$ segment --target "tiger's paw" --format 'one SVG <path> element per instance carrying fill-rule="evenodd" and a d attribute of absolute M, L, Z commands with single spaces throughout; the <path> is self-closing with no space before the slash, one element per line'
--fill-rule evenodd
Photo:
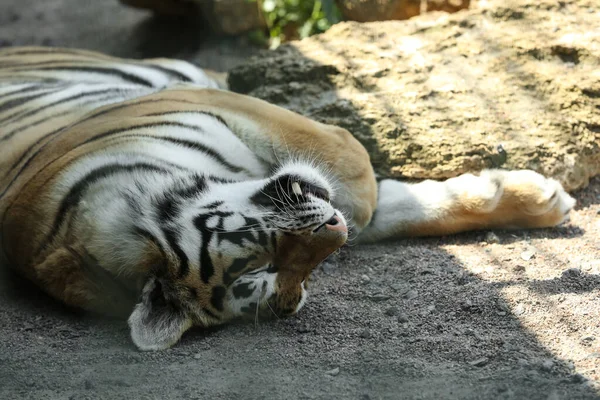
<path fill-rule="evenodd" d="M 465 175 L 454 179 L 457 183 L 450 188 L 458 195 L 463 207 L 467 212 L 478 214 L 486 214 L 482 217 L 486 226 L 503 228 L 538 228 L 555 226 L 567 220 L 569 212 L 574 206 L 576 202 L 563 188 L 559 182 L 530 170 L 507 171 L 501 170 L 484 170 L 479 176 Z"/>

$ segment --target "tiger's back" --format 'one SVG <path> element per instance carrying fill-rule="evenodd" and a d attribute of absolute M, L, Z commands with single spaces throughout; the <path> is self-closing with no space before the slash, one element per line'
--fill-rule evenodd
<path fill-rule="evenodd" d="M 97 53 L 80 50 L 33 47 L 20 48 L 9 48 L 0 50 L 0 215 L 4 216 L 6 209 L 15 203 L 16 195 L 31 192 L 22 190 L 35 176 L 37 183 L 42 179 L 41 170 L 47 169 L 45 176 L 52 177 L 52 161 L 61 160 L 54 165 L 55 173 L 71 160 L 81 156 L 90 149 L 74 151 L 94 135 L 94 126 L 98 127 L 95 131 L 105 131 L 103 114 L 126 106 L 124 102 L 150 94 L 178 83 L 192 83 L 204 87 L 217 87 L 217 83 L 200 70 L 186 62 L 162 59 L 140 61 L 117 59 Z M 41 211 L 35 217 L 37 207 L 53 207 L 52 201 L 20 198 L 19 207 L 35 221 L 35 231 L 27 232 L 26 225 L 22 227 L 23 239 L 18 243 L 30 243 L 43 233 L 50 224 L 47 219 L 52 213 Z M 81 129 L 70 129 L 74 125 L 82 125 Z M 119 126 L 125 123 L 121 120 Z"/>
<path fill-rule="evenodd" d="M 94 111 L 105 105 L 117 103 L 146 95 L 178 82 L 192 82 L 204 87 L 217 87 L 216 83 L 200 70 L 185 62 L 163 59 L 139 61 L 116 59 L 97 53 L 80 50 L 28 47 L 0 49 L 0 201 L 8 194 L 17 177 L 39 156 L 39 152 L 58 137 L 65 128 L 85 119 L 95 118 Z M 68 150 L 68 144 L 62 148 Z"/>

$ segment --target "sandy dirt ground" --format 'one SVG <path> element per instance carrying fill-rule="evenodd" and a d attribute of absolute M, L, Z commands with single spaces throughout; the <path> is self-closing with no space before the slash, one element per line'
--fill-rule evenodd
<path fill-rule="evenodd" d="M 308 303 L 297 317 L 282 320 L 247 322 L 208 331 L 192 331 L 173 349 L 156 353 L 141 353 L 130 344 L 126 323 L 73 313 L 2 268 L 0 276 L 0 399 L 332 399 L 600 399 L 600 179 L 594 179 L 588 188 L 575 194 L 579 202 L 568 223 L 560 228 L 534 231 L 479 232 L 449 237 L 399 241 L 367 246 L 349 246 L 323 264 L 314 274 Z M 179 21 L 160 21 L 136 11 L 120 8 L 115 1 L 82 2 L 74 0 L 1 0 L 0 5 L 0 45 L 46 44 L 88 48 L 128 57 L 159 56 L 183 57 L 204 66 L 225 71 L 256 51 L 245 41 L 208 39 L 202 30 Z"/>

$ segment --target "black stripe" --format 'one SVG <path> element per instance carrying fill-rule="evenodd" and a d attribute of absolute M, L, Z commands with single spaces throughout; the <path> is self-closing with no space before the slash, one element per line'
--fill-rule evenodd
<path fill-rule="evenodd" d="M 0 113 L 2 113 L 19 106 L 23 104 L 28 101 L 45 96 L 45 95 L 58 93 L 54 91 L 49 91 L 47 90 L 42 93 L 40 93 L 33 95 L 21 97 L 7 101 L 0 105 Z"/>
<path fill-rule="evenodd" d="M 119 88 L 110 88 L 112 89 L 95 90 L 97 91 L 84 92 L 64 98 L 58 100 L 54 102 L 35 109 L 31 110 L 27 112 L 18 112 L 11 115 L 1 120 L 0 119 L 0 124 L 8 122 L 13 123 L 17 122 L 22 119 L 38 113 L 52 107 L 68 102 L 82 98 L 94 95 L 99 95 L 107 93 L 123 91 Z M 4 138 L 0 138 L 0 141 L 4 140 Z"/>
<path fill-rule="evenodd" d="M 244 168 L 236 166 L 227 161 L 222 155 L 213 149 L 206 146 L 198 142 L 195 142 L 183 139 L 162 136 L 158 136 L 142 134 L 134 134 L 130 135 L 125 135 L 119 136 L 119 139 L 125 137 L 143 137 L 179 145 L 201 152 L 213 158 L 225 167 L 232 172 L 237 173 L 244 171 L 247 172 Z"/>
<path fill-rule="evenodd" d="M 51 242 L 58 232 L 64 221 L 68 212 L 80 202 L 83 196 L 89 187 L 101 180 L 119 173 L 137 171 L 148 171 L 164 173 L 169 173 L 166 169 L 147 163 L 138 163 L 129 165 L 117 164 L 108 164 L 93 170 L 87 174 L 76 183 L 71 188 L 62 201 L 60 205 L 50 232 L 42 243 L 38 250 L 38 255 Z"/>
<path fill-rule="evenodd" d="M 81 65 L 85 66 L 87 64 L 105 62 L 109 60 L 101 59 L 87 59 L 75 60 L 53 59 L 44 61 L 28 63 L 4 63 L 0 62 L 0 69 L 17 69 L 17 73 L 18 71 L 25 68 L 29 72 L 32 68 L 43 69 L 38 67 L 48 66 L 53 68 L 44 68 L 47 69 L 58 69 L 62 65 L 69 68 L 73 68 L 74 65 Z M 163 74 L 173 80 L 183 82 L 193 82 L 193 79 L 179 71 L 154 64 L 146 64 L 142 62 L 137 63 L 128 61 L 120 61 L 121 65 L 133 66 L 157 71 Z"/>
<path fill-rule="evenodd" d="M 183 250 L 178 243 L 179 238 L 177 233 L 170 227 L 166 226 L 162 226 L 161 229 L 169 245 L 179 260 L 179 278 L 183 278 L 188 274 L 189 270 L 189 260 L 186 254 Z"/>
<path fill-rule="evenodd" d="M 37 71 L 41 70 L 58 71 L 64 71 L 87 72 L 116 76 L 128 82 L 149 87 L 154 87 L 153 83 L 145 79 L 135 75 L 114 68 L 100 67 L 76 66 L 66 66 L 62 67 L 48 67 L 36 68 Z"/>
<path fill-rule="evenodd" d="M 6 97 L 19 93 L 20 94 L 27 93 L 36 90 L 40 90 L 44 88 L 44 86 L 43 85 L 31 84 L 30 82 L 31 86 L 21 89 L 14 90 L 9 92 L 7 92 L 0 94 L 0 99 Z"/>
<path fill-rule="evenodd" d="M 238 258 L 234 259 L 230 265 L 227 270 L 227 274 L 228 273 L 236 277 L 240 275 L 247 269 L 248 265 L 251 261 L 255 260 L 256 258 L 255 256 L 251 256 L 247 258 Z"/>
<path fill-rule="evenodd" d="M 201 238 L 202 242 L 200 248 L 200 275 L 203 282 L 207 284 L 214 273 L 214 266 L 208 250 L 208 246 L 213 236 L 213 232 L 206 227 L 207 220 L 215 214 L 209 213 L 211 214 L 199 215 L 194 220 L 194 224 L 201 234 Z"/>
<path fill-rule="evenodd" d="M 206 189 L 206 182 L 203 176 L 196 174 L 194 174 L 192 178 L 194 182 L 189 186 L 181 188 L 175 190 L 175 195 L 176 195 L 184 199 L 188 199 L 196 197 L 202 192 Z"/>
<path fill-rule="evenodd" d="M 254 292 L 254 287 L 249 287 L 254 283 L 252 282 L 245 282 L 238 284 L 233 287 L 232 292 L 233 296 L 237 299 L 242 298 L 248 298 L 252 296 Z"/>
<path fill-rule="evenodd" d="M 21 156 L 11 167 L 4 176 L 3 178 L 5 178 L 19 165 L 30 151 L 44 140 L 47 139 L 49 140 L 37 150 L 34 153 L 24 164 L 6 186 L 0 195 L 0 199 L 2 198 L 22 173 L 30 164 L 34 160 L 36 156 L 40 154 L 46 146 L 53 142 L 57 137 L 55 136 L 67 128 L 75 126 L 94 118 L 116 110 L 136 105 L 166 101 L 175 102 L 180 102 L 188 104 L 195 104 L 195 103 L 182 100 L 168 99 L 150 99 L 133 103 L 121 103 L 93 114 L 83 119 L 72 125 L 55 130 L 41 137 L 37 140 L 23 152 Z M 47 165 L 51 164 L 54 161 L 62 156 L 62 155 L 45 164 Z M 85 141 L 84 143 L 76 146 L 71 149 L 72 150 L 86 143 Z"/>
<path fill-rule="evenodd" d="M 178 111 L 159 112 L 155 113 L 147 114 L 147 116 L 159 116 L 177 114 L 184 114 L 188 113 L 195 114 L 200 114 L 204 115 L 209 116 L 215 119 L 225 126 L 227 129 L 231 130 L 226 122 L 222 117 L 211 112 L 206 111 L 192 110 L 176 110 Z"/>
<path fill-rule="evenodd" d="M 140 63 L 135 65 L 139 66 L 154 69 L 159 71 L 167 75 L 174 77 L 180 81 L 187 82 L 194 82 L 191 78 L 179 71 L 168 68 L 154 64 L 144 64 Z"/>
<path fill-rule="evenodd" d="M 56 118 L 64 116 L 72 113 L 71 108 L 62 112 L 54 114 L 48 117 L 42 118 L 28 124 L 19 127 L 5 134 L 5 135 L 1 140 L 5 141 L 9 140 L 17 134 L 28 129 Z M 92 103 L 100 103 L 109 100 L 113 98 L 113 96 L 108 96 L 110 97 L 105 97 L 96 99 L 88 100 L 77 104 L 78 107 L 82 107 Z M 62 130 L 70 124 L 67 124 L 57 130 Z"/>
<path fill-rule="evenodd" d="M 220 286 L 215 286 L 212 290 L 211 300 L 211 305 L 218 311 L 222 312 L 224 309 L 224 299 L 226 295 L 227 291 L 225 287 L 218 285 Z"/>

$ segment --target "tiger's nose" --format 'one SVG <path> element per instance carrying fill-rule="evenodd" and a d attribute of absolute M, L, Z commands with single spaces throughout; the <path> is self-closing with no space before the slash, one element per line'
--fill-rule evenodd
<path fill-rule="evenodd" d="M 325 226 L 328 230 L 335 231 L 346 232 L 349 230 L 348 229 L 344 222 L 339 216 L 335 215 L 330 219 L 330 220 L 326 222 Z"/>

